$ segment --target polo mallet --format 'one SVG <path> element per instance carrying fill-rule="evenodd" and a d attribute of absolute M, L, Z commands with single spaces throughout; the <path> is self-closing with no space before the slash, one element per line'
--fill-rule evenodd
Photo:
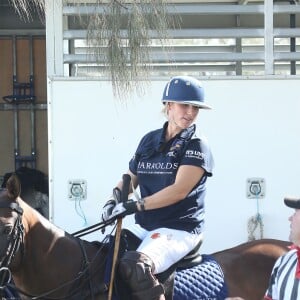
<path fill-rule="evenodd" d="M 119 250 L 121 233 L 122 225 L 122 217 L 118 217 L 120 218 L 117 218 L 117 225 L 115 235 L 115 240 L 113 257 L 112 266 L 108 296 L 108 300 L 112 300 L 112 296 L 114 281 L 116 265 L 118 258 L 118 254 Z M 123 185 L 122 187 L 120 201 L 124 202 L 128 200 L 129 188 L 131 180 L 131 176 L 127 174 L 123 174 Z M 118 197 L 117 198 L 119 201 Z"/>

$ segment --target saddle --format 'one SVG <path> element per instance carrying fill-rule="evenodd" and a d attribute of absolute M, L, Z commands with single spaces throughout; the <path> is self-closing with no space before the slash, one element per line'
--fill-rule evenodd
<path fill-rule="evenodd" d="M 173 299 L 173 288 L 174 284 L 175 272 L 178 269 L 184 269 L 193 267 L 199 265 L 202 261 L 202 257 L 198 251 L 202 243 L 202 239 L 194 249 L 183 258 L 179 261 L 170 267 L 165 271 L 156 275 L 157 278 L 161 284 L 163 284 L 166 294 L 165 296 L 167 300 Z M 119 252 L 119 258 L 127 251 L 135 251 L 141 243 L 141 240 L 128 230 L 123 229 L 121 235 L 120 247 Z M 117 282 L 115 285 L 116 286 L 117 294 L 122 295 L 121 300 L 128 300 L 124 295 L 128 295 L 131 293 L 126 292 L 127 288 L 121 281 L 117 274 L 116 276 Z"/>

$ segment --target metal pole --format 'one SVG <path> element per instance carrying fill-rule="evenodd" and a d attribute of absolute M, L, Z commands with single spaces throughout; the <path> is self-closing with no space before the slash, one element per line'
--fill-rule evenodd
<path fill-rule="evenodd" d="M 265 12 L 264 15 L 264 27 L 265 31 L 264 35 L 265 43 L 265 75 L 274 75 L 274 43 L 273 22 L 273 0 L 265 0 L 264 7 Z"/>
<path fill-rule="evenodd" d="M 18 167 L 17 158 L 19 155 L 19 147 L 18 128 L 18 107 L 15 103 L 13 112 L 14 118 L 14 147 L 15 165 L 15 169 L 19 168 Z M 17 81 L 17 64 L 16 37 L 14 34 L 12 38 L 13 59 L 13 84 L 14 86 Z M 13 95 L 15 95 L 17 91 L 16 92 L 15 87 L 13 87 Z"/>
<path fill-rule="evenodd" d="M 31 34 L 29 37 L 29 44 L 30 64 L 30 83 L 31 85 L 30 92 L 32 99 L 30 103 L 31 113 L 30 111 L 31 127 L 31 164 L 32 168 L 36 168 L 36 158 L 35 131 L 35 120 L 34 95 L 34 90 L 33 86 L 34 84 L 33 65 L 33 38 Z"/>
<path fill-rule="evenodd" d="M 295 37 L 291 37 L 290 40 L 290 52 L 296 52 L 296 41 Z M 292 75 L 296 75 L 296 62 L 295 60 L 291 60 L 290 63 L 290 74 Z M 294 14 L 290 14 L 290 28 L 296 28 L 296 15 Z M 290 1 L 290 4 L 293 5 L 295 4 L 295 1 Z"/>

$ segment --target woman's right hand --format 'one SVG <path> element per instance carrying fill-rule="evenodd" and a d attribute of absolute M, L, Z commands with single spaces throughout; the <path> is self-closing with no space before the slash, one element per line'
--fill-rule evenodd
<path fill-rule="evenodd" d="M 109 219 L 111 215 L 113 210 L 115 207 L 117 203 L 115 199 L 113 198 L 112 198 L 108 200 L 104 206 L 103 209 L 101 216 L 102 221 L 105 222 Z"/>

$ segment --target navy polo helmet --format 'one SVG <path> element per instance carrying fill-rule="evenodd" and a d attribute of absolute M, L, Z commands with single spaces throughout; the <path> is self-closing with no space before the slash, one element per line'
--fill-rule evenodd
<path fill-rule="evenodd" d="M 188 76 L 176 76 L 171 79 L 166 85 L 163 94 L 162 101 L 163 103 L 170 102 L 175 102 L 185 104 L 190 104 L 198 107 L 204 109 L 211 109 L 211 106 L 207 105 L 204 101 L 204 89 L 200 81 L 195 78 Z"/>

